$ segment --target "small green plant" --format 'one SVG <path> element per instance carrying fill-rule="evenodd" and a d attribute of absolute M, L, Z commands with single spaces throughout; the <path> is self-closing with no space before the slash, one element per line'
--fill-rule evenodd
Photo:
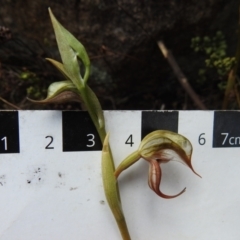
<path fill-rule="evenodd" d="M 235 57 L 231 57 L 227 56 L 227 43 L 223 34 L 220 30 L 212 37 L 207 36 L 203 37 L 196 37 L 192 38 L 191 43 L 191 48 L 193 48 L 195 52 L 205 54 L 206 58 L 205 59 L 205 68 L 201 68 L 198 73 L 200 78 L 199 80 L 200 82 L 204 82 L 206 80 L 206 76 L 207 72 L 211 69 L 215 71 L 219 77 L 219 78 L 223 80 L 228 74 L 230 70 L 231 70 L 235 63 Z M 218 85 L 220 89 L 225 89 L 226 87 L 226 82 L 222 81 Z"/>
<path fill-rule="evenodd" d="M 90 61 L 87 53 L 83 45 L 69 32 L 60 24 L 49 9 L 50 15 L 55 33 L 58 46 L 62 61 L 62 63 L 56 61 L 52 59 L 46 59 L 51 62 L 64 76 L 66 80 L 52 83 L 49 87 L 47 98 L 41 101 L 33 101 L 39 103 L 55 103 L 79 100 L 83 102 L 97 130 L 103 145 L 102 154 L 102 176 L 105 195 L 116 221 L 123 239 L 127 240 L 131 239 L 125 219 L 121 204 L 120 193 L 118 187 L 117 178 L 120 173 L 142 157 L 150 162 L 149 182 L 149 186 L 160 196 L 164 198 L 170 198 L 178 196 L 185 191 L 185 189 L 179 194 L 172 196 L 168 196 L 161 193 L 159 189 L 161 178 L 161 174 L 160 163 L 169 161 L 174 158 L 164 150 L 172 150 L 178 155 L 177 160 L 181 160 L 193 170 L 191 163 L 192 144 L 186 138 L 178 134 L 167 131 L 155 131 L 149 134 L 145 137 L 140 145 L 139 150 L 135 152 L 125 159 L 115 171 L 115 167 L 109 143 L 109 134 L 106 134 L 104 116 L 98 99 L 87 83 L 90 71 Z"/>
<path fill-rule="evenodd" d="M 46 89 L 41 88 L 40 84 L 41 80 L 35 73 L 25 70 L 23 70 L 19 75 L 19 77 L 25 84 L 30 85 L 26 90 L 27 92 L 27 96 L 35 98 L 42 98 L 46 93 Z"/>

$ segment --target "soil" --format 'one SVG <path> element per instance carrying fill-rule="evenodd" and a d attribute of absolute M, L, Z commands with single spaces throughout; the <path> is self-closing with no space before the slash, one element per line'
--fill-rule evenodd
<path fill-rule="evenodd" d="M 238 0 L 208 0 L 201 1 L 193 0 L 185 0 L 180 3 L 174 0 L 166 1 L 128 0 L 116 1 L 112 0 L 72 1 L 54 1 L 6 0 L 1 3 L 0 16 L 0 98 L 0 109 L 11 109 L 15 107 L 23 109 L 82 109 L 79 104 L 71 103 L 56 105 L 37 105 L 28 101 L 26 97 L 28 96 L 34 99 L 41 99 L 45 98 L 49 84 L 55 81 L 65 80 L 44 58 L 48 57 L 60 60 L 52 28 L 46 7 L 50 6 L 55 15 L 63 25 L 77 37 L 85 46 L 91 59 L 92 69 L 89 84 L 99 98 L 103 109 L 134 110 L 153 109 L 151 110 L 168 109 L 184 110 L 199 109 L 181 86 L 168 63 L 157 46 L 157 41 L 162 40 L 171 52 L 194 90 L 199 96 L 203 104 L 209 109 L 221 109 L 224 96 L 224 89 L 219 88 L 219 84 L 227 81 L 227 76 L 220 77 L 217 73 L 211 72 L 207 75 L 205 81 L 199 81 L 198 70 L 204 67 L 205 55 L 194 52 L 190 47 L 192 38 L 198 36 L 212 36 L 219 30 L 223 32 L 228 45 L 227 54 L 231 57 L 235 55 L 238 38 L 237 34 L 238 14 Z M 238 94 L 232 92 L 228 109 L 238 109 L 237 98 Z M 6 101 L 10 102 L 13 106 L 9 105 Z"/>

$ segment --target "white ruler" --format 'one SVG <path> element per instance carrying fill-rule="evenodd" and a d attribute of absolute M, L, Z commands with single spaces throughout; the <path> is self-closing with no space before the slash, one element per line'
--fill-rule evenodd
<path fill-rule="evenodd" d="M 107 204 L 103 190 L 101 175 L 101 145 L 94 128 L 86 112 L 36 111 L 0 111 L 0 236 L 1 240 L 57 240 L 101 239 L 108 240 L 121 239 L 118 228 Z M 158 197 L 147 185 L 148 171 L 148 163 L 142 159 L 120 175 L 119 184 L 122 202 L 124 211 L 132 239 L 143 240 L 153 239 L 176 240 L 188 239 L 195 240 L 219 240 L 223 239 L 234 240 L 240 239 L 239 225 L 240 221 L 240 112 L 236 111 L 197 111 L 155 112 L 129 111 L 105 111 L 106 127 L 110 134 L 110 142 L 116 166 L 129 154 L 138 148 L 141 138 L 149 132 L 158 129 L 165 129 L 176 131 L 189 139 L 193 146 L 192 164 L 197 173 L 201 175 L 202 179 L 198 177 L 188 168 L 176 162 L 171 162 L 162 165 L 163 177 L 161 185 L 161 190 L 168 195 L 175 194 L 187 186 L 186 192 L 179 197 L 169 200 Z"/>

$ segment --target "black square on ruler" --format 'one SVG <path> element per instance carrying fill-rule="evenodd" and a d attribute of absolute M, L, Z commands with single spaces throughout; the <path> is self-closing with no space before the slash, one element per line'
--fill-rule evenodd
<path fill-rule="evenodd" d="M 178 111 L 143 111 L 142 114 L 142 139 L 148 134 L 153 131 L 156 130 L 167 130 L 175 132 L 178 132 Z"/>
<path fill-rule="evenodd" d="M 213 136 L 213 146 L 214 148 L 235 147 L 240 147 L 240 111 L 215 111 L 214 114 Z"/>
<path fill-rule="evenodd" d="M 0 154 L 5 153 L 18 153 L 20 152 L 19 135 L 19 128 L 18 115 L 18 111 L 0 111 Z"/>
<path fill-rule="evenodd" d="M 96 129 L 88 113 L 89 112 L 81 111 L 63 111 L 62 114 L 62 122 L 63 144 L 63 152 L 76 151 L 98 151 L 102 150 L 102 144 Z"/>

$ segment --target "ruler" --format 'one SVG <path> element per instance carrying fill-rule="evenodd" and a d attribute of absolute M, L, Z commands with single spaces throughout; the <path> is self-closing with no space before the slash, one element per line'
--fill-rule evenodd
<path fill-rule="evenodd" d="M 116 223 L 110 211 L 104 195 L 101 176 L 101 142 L 87 112 L 79 111 L 0 111 L 0 239 L 8 240 L 17 239 L 31 240 L 62 239 L 121 239 Z M 164 129 L 180 133 L 189 139 L 193 146 L 192 164 L 197 173 L 201 175 L 202 179 L 193 174 L 190 169 L 176 162 L 170 162 L 162 166 L 163 175 L 161 190 L 168 195 L 176 194 L 186 187 L 186 192 L 178 198 L 168 200 L 159 198 L 148 186 L 147 182 L 148 174 L 148 163 L 142 159 L 121 174 L 119 178 L 119 184 L 122 202 L 124 211 L 132 239 L 179 239 L 240 239 L 239 223 L 240 215 L 240 111 L 105 111 L 106 128 L 110 135 L 110 142 L 116 166 L 129 154 L 137 149 L 143 137 L 150 132 L 159 129 Z"/>

